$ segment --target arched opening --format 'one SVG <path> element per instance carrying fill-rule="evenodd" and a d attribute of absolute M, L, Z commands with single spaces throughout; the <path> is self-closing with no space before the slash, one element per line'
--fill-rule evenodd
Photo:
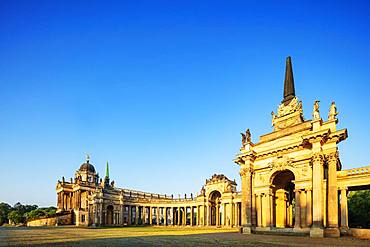
<path fill-rule="evenodd" d="M 280 171 L 274 174 L 273 181 L 272 179 L 274 197 L 273 204 L 274 205 L 273 210 L 273 225 L 280 228 L 293 227 L 294 225 L 294 206 L 295 202 L 294 197 L 294 190 L 295 186 L 293 182 L 295 178 L 294 173 L 288 170 L 283 170 L 285 171 Z"/>
<path fill-rule="evenodd" d="M 220 209 L 221 201 L 221 193 L 218 191 L 214 191 L 209 195 L 210 211 L 210 225 L 215 226 L 219 226 L 221 223 L 221 217 Z"/>
<path fill-rule="evenodd" d="M 108 225 L 112 225 L 113 223 L 113 206 L 111 205 L 110 204 L 107 208 L 106 220 L 106 224 Z"/>

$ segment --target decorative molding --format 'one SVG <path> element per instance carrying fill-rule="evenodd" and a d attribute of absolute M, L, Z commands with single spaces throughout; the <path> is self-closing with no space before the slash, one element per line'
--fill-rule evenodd
<path fill-rule="evenodd" d="M 324 158 L 323 154 L 319 153 L 314 153 L 311 159 L 312 161 L 312 163 L 316 163 L 323 164 L 324 162 Z"/>
<path fill-rule="evenodd" d="M 243 167 L 245 168 L 241 168 L 239 173 L 242 178 L 246 177 L 247 175 L 251 175 L 253 173 L 253 169 L 249 167 Z"/>
<path fill-rule="evenodd" d="M 339 157 L 339 154 L 337 150 L 336 152 L 335 152 L 325 155 L 326 161 L 327 159 L 328 164 L 332 164 L 336 165 Z"/>
<path fill-rule="evenodd" d="M 275 160 L 269 163 L 268 166 L 271 170 L 274 169 L 275 169 L 279 171 L 284 170 L 288 167 L 294 167 L 293 163 L 293 159 L 289 158 L 290 157 L 282 156 L 284 157 L 279 157 Z"/>
<path fill-rule="evenodd" d="M 283 103 L 279 105 L 278 110 L 278 117 L 280 117 L 288 115 L 297 111 L 302 112 L 302 102 L 297 99 L 299 98 L 295 97 L 288 103 L 290 104 L 286 105 Z"/>

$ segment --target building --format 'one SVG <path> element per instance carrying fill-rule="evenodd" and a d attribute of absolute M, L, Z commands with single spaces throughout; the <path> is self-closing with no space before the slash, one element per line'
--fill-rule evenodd
<path fill-rule="evenodd" d="M 319 101 L 314 101 L 312 119 L 306 121 L 303 116 L 302 103 L 295 94 L 293 73 L 290 56 L 286 62 L 286 68 L 283 99 L 279 106 L 276 114 L 272 111 L 273 132 L 260 136 L 258 143 L 253 143 L 249 129 L 242 136 L 242 146 L 233 161 L 240 166 L 241 192 L 236 191 L 236 183 L 223 175 L 214 175 L 206 181 L 199 193 L 181 198 L 126 189 L 118 188 L 110 180 L 108 163 L 105 177 L 100 179 L 88 157 L 75 174 L 75 178 L 68 182 L 63 179 L 57 183 L 58 211 L 70 211 L 73 216 L 73 221 L 75 225 L 110 226 L 139 225 L 145 224 L 156 225 L 220 226 L 240 227 L 244 233 L 271 231 L 282 231 L 309 235 L 313 237 L 336 237 L 348 231 L 347 191 L 370 188 L 370 167 L 342 170 L 338 149 L 338 144 L 347 138 L 347 129 L 337 130 L 337 111 L 334 101 L 330 107 L 328 119 L 324 121 L 320 116 Z"/>

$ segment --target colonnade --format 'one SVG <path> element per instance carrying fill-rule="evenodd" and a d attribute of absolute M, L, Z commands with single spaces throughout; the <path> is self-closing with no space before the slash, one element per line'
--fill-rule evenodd
<path fill-rule="evenodd" d="M 112 211 L 113 206 L 110 206 L 103 208 L 103 203 L 98 203 L 91 206 L 91 216 L 94 220 L 94 225 L 115 225 L 120 226 L 127 225 L 131 226 L 140 225 L 167 226 L 221 226 L 234 227 L 240 225 L 240 203 L 223 203 L 215 207 L 209 204 L 185 206 L 150 206 L 130 204 L 116 205 Z"/>

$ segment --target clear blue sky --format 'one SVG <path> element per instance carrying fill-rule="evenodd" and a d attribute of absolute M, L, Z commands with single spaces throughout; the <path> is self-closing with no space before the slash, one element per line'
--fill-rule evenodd
<path fill-rule="evenodd" d="M 106 160 L 110 163 L 110 173 L 117 186 L 168 194 L 196 193 L 208 177 L 215 173 L 222 173 L 239 182 L 238 166 L 231 161 L 240 147 L 240 132 L 250 127 L 253 141 L 257 141 L 259 136 L 272 131 L 270 111 L 275 110 L 282 98 L 285 61 L 286 56 L 292 56 L 297 95 L 303 102 L 305 117 L 310 119 L 313 100 L 320 99 L 322 116 L 326 119 L 330 101 L 336 100 L 339 113 L 339 128 L 348 128 L 349 138 L 339 146 L 343 168 L 370 165 L 369 147 L 370 131 L 370 3 L 366 1 L 281 1 L 262 4 L 258 1 L 37 1 L 0 1 L 0 200 L 13 204 L 18 201 L 43 205 L 56 205 L 55 185 L 60 176 L 72 177 L 88 152 L 97 170 L 103 175 Z"/>

